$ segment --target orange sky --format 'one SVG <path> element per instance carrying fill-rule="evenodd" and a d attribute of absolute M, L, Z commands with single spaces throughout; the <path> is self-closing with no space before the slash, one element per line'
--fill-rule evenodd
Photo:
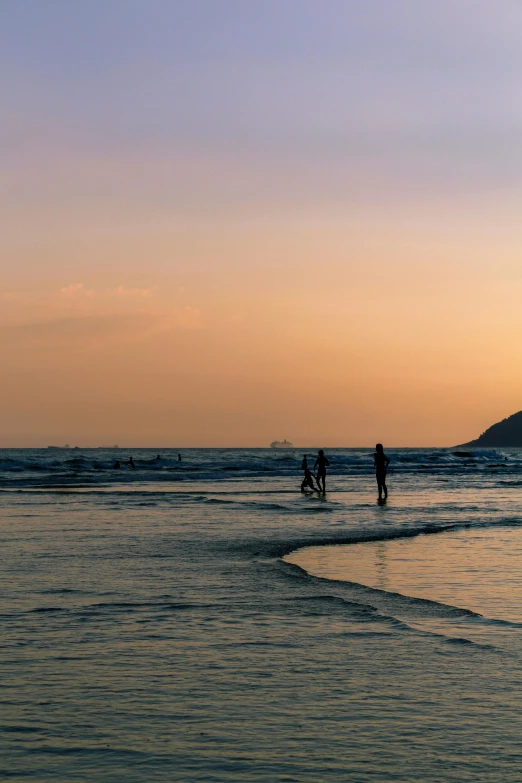
<path fill-rule="evenodd" d="M 8 129 L 13 148 L 3 156 L 0 315 L 0 356 L 4 372 L 0 396 L 0 446 L 117 443 L 130 446 L 263 446 L 283 436 L 299 445 L 366 446 L 379 440 L 390 446 L 451 445 L 471 439 L 495 421 L 522 408 L 522 293 L 520 181 L 510 146 L 496 144 L 515 123 L 507 96 L 492 122 L 455 103 L 446 110 L 414 101 L 416 55 L 397 89 L 398 116 L 385 86 L 364 103 L 366 130 L 333 100 L 315 116 L 301 106 L 285 108 L 293 77 L 278 60 L 252 64 L 243 52 L 245 70 L 252 69 L 252 94 L 230 91 L 235 117 L 200 100 L 210 115 L 193 110 L 196 130 L 179 132 L 176 116 L 166 118 L 160 136 L 152 109 L 138 139 L 127 135 L 141 120 L 131 94 L 113 110 L 85 92 L 92 111 L 87 129 L 65 110 L 76 101 L 65 89 L 66 76 L 52 72 L 41 77 L 49 108 L 28 89 L 22 61 L 4 100 L 17 109 Z M 189 52 L 184 63 L 156 62 L 166 81 L 187 71 Z M 268 83 L 279 70 L 286 81 L 276 111 Z M 327 79 L 321 59 L 305 65 L 320 87 Z M 132 62 L 137 55 L 125 41 L 111 66 Z M 125 131 L 111 126 L 127 109 L 130 119 Z M 349 60 L 330 64 L 333 73 L 348 73 Z M 264 104 L 275 127 L 262 127 Z M 460 86 L 464 94 L 473 79 L 472 67 Z M 81 54 L 58 51 L 58 59 L 76 58 Z M 500 59 L 505 30 L 495 38 Z M 389 36 L 391 58 L 394 30 L 378 33 Z"/>
<path fill-rule="evenodd" d="M 520 353 L 522 275 L 518 259 L 518 228 L 491 230 L 467 226 L 456 233 L 448 214 L 432 225 L 412 206 L 402 212 L 317 219 L 308 213 L 283 219 L 247 217 L 231 222 L 204 220 L 178 224 L 163 220 L 124 225 L 108 232 L 90 214 L 74 215 L 80 226 L 60 236 L 61 213 L 47 216 L 41 237 L 12 239 L 9 250 L 11 285 L 2 294 L 2 355 L 5 374 L 1 429 L 7 445 L 66 442 L 168 445 L 262 445 L 280 436 L 301 444 L 365 445 L 379 439 L 394 445 L 446 445 L 470 439 L 495 420 L 518 409 L 522 384 Z M 33 264 L 31 281 L 20 279 L 17 270 Z M 74 273 L 67 272 L 74 257 Z"/>

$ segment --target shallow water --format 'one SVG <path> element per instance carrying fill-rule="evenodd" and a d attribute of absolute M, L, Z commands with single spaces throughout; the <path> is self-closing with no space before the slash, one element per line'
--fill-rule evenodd
<path fill-rule="evenodd" d="M 336 546 L 308 547 L 285 557 L 285 561 L 299 566 L 312 575 L 322 578 L 352 582 L 385 591 L 456 606 L 491 619 L 505 620 L 522 625 L 522 527 L 501 527 L 448 531 L 432 535 L 421 534 L 412 539 L 401 539 Z"/>
<path fill-rule="evenodd" d="M 423 600 L 355 583 L 315 578 L 280 558 L 307 545 L 399 540 L 429 531 L 434 542 L 448 528 L 491 536 L 521 527 L 522 454 L 483 452 L 465 459 L 444 451 L 392 451 L 389 504 L 378 507 L 368 452 L 332 450 L 327 498 L 299 494 L 301 453 L 260 450 L 184 450 L 182 464 L 171 451 L 155 464 L 156 451 L 134 450 L 136 469 L 111 470 L 117 452 L 88 450 L 84 452 L 0 451 L 2 568 L 0 578 L 2 705 L 1 776 L 26 781 L 345 781 L 519 781 L 521 776 L 521 646 L 518 625 L 464 610 L 453 601 Z"/>

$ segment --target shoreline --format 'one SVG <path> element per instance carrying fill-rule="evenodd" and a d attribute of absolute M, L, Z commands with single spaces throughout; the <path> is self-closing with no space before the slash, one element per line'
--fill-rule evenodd
<path fill-rule="evenodd" d="M 522 526 L 506 522 L 502 524 L 474 526 L 456 524 L 437 530 L 406 531 L 394 536 L 368 538 L 364 540 L 310 543 L 282 556 L 284 563 L 300 570 L 307 576 L 369 591 L 377 591 L 396 598 L 437 604 L 475 617 L 518 625 L 522 624 L 522 582 L 519 577 L 522 560 Z"/>

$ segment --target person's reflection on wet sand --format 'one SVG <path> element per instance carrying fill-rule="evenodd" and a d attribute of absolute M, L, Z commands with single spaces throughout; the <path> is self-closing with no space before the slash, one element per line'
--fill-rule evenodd
<path fill-rule="evenodd" d="M 376 551 L 375 556 L 376 558 L 375 563 L 377 575 L 377 586 L 379 589 L 386 590 L 388 585 L 387 580 L 387 552 L 386 548 L 387 542 L 381 542 L 376 545 Z"/>

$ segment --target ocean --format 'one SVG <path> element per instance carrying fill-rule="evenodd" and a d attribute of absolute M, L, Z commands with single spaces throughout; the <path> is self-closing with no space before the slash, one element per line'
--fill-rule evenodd
<path fill-rule="evenodd" d="M 6 450 L 0 450 L 1 590 L 1 694 L 0 776 L 1 780 L 105 783 L 171 781 L 274 783 L 498 781 L 508 783 L 522 780 L 522 450 L 484 450 L 389 449 L 388 502 L 379 506 L 370 449 L 326 449 L 331 464 L 325 497 L 300 493 L 302 450 L 183 449 L 178 463 L 178 450 L 136 449 Z M 135 470 L 125 463 L 132 454 Z"/>

